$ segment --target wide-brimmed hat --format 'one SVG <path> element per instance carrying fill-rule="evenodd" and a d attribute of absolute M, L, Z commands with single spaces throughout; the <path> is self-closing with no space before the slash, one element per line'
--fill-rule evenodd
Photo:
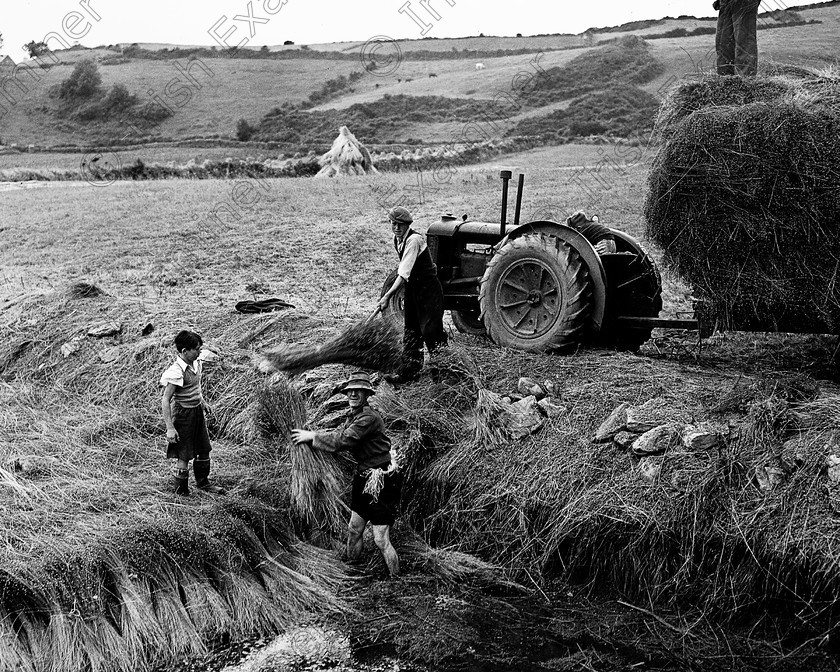
<path fill-rule="evenodd" d="M 395 206 L 390 209 L 388 213 L 389 221 L 401 224 L 410 224 L 413 222 L 413 218 L 410 212 L 405 207 L 399 206 Z"/>
<path fill-rule="evenodd" d="M 343 387 L 342 392 L 346 394 L 350 389 L 365 390 L 375 395 L 375 390 L 372 385 L 371 377 L 368 373 L 362 372 L 354 372 L 349 378 Z"/>

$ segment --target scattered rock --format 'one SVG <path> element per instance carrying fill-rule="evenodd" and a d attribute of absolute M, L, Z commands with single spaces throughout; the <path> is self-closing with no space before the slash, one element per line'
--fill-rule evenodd
<path fill-rule="evenodd" d="M 619 448 L 627 451 L 631 450 L 633 442 L 638 438 L 638 435 L 627 431 L 619 431 L 613 438 L 613 443 Z"/>
<path fill-rule="evenodd" d="M 641 459 L 638 464 L 639 473 L 642 479 L 649 483 L 653 483 L 658 477 L 661 471 L 662 461 L 660 457 L 655 457 L 649 456 Z"/>
<path fill-rule="evenodd" d="M 30 477 L 51 475 L 59 461 L 57 458 L 49 456 L 29 455 L 17 456 L 12 458 L 12 464 L 15 472 L 20 472 Z"/>
<path fill-rule="evenodd" d="M 683 429 L 681 437 L 684 446 L 691 450 L 702 451 L 709 450 L 716 447 L 722 443 L 722 438 L 720 432 L 708 425 L 702 425 L 697 427 L 689 425 Z"/>
<path fill-rule="evenodd" d="M 66 358 L 75 353 L 80 348 L 81 344 L 85 337 L 80 335 L 74 337 L 69 341 L 65 343 L 61 346 L 60 351 L 64 358 Z"/>
<path fill-rule="evenodd" d="M 87 330 L 87 335 L 92 337 L 99 338 L 116 335 L 122 331 L 122 324 L 112 320 L 108 320 L 102 322 L 96 323 L 89 326 Z"/>
<path fill-rule="evenodd" d="M 538 401 L 546 396 L 546 390 L 536 381 L 527 377 L 521 377 L 518 382 L 517 390 L 523 397 L 534 396 Z"/>
<path fill-rule="evenodd" d="M 140 332 L 143 337 L 149 336 L 155 329 L 154 325 L 150 322 L 141 328 L 141 332 Z"/>
<path fill-rule="evenodd" d="M 121 355 L 121 348 L 117 346 L 108 348 L 99 352 L 99 357 L 103 363 L 111 363 L 119 359 Z"/>
<path fill-rule="evenodd" d="M 629 407 L 627 411 L 627 417 L 626 430 L 640 433 L 646 432 L 661 425 L 671 423 L 686 423 L 683 411 L 674 408 L 672 403 L 664 399 L 654 398 L 637 407 Z"/>
<path fill-rule="evenodd" d="M 626 428 L 629 404 L 624 402 L 614 409 L 608 417 L 602 423 L 596 431 L 593 441 L 597 442 L 605 442 L 613 439 L 615 435 Z"/>
<path fill-rule="evenodd" d="M 560 384 L 550 380 L 545 380 L 542 384 L 542 386 L 545 391 L 547 396 L 553 396 L 558 397 L 561 395 L 562 391 Z"/>
<path fill-rule="evenodd" d="M 544 397 L 538 401 L 538 406 L 545 414 L 549 418 L 557 417 L 559 415 L 567 411 L 566 407 L 556 403 L 549 397 Z"/>
<path fill-rule="evenodd" d="M 831 453 L 825 460 L 825 465 L 827 468 L 827 473 L 829 481 L 833 483 L 840 483 L 840 456 Z"/>
<path fill-rule="evenodd" d="M 337 394 L 334 394 L 325 401 L 322 405 L 320 411 L 326 415 L 339 410 L 346 411 L 348 407 L 347 402 L 347 398 L 342 392 Z"/>
<path fill-rule="evenodd" d="M 661 454 L 672 448 L 681 445 L 681 426 L 674 424 L 664 424 L 647 431 L 636 439 L 633 443 L 631 449 L 635 455 L 641 456 Z"/>
<path fill-rule="evenodd" d="M 758 485 L 759 489 L 765 492 L 769 492 L 783 484 L 786 478 L 786 472 L 782 467 L 766 464 L 759 464 L 754 469 L 754 476 Z"/>
<path fill-rule="evenodd" d="M 543 425 L 545 421 L 539 410 L 535 396 L 529 396 L 510 404 L 510 421 L 507 428 L 512 438 L 516 439 L 525 437 L 539 430 Z"/>

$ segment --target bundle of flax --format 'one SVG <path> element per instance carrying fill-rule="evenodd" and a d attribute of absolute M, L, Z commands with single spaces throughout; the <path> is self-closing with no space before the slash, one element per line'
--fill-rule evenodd
<path fill-rule="evenodd" d="M 283 344 L 263 353 L 263 359 L 259 367 L 264 371 L 284 371 L 294 374 L 326 364 L 345 364 L 364 369 L 387 371 L 395 370 L 399 364 L 402 351 L 400 337 L 395 327 L 389 320 L 379 319 L 369 319 L 356 322 L 335 337 L 319 345 L 305 344 Z"/>
<path fill-rule="evenodd" d="M 840 111 L 840 78 L 824 73 L 810 77 L 775 77 L 771 79 L 723 78 L 685 84 L 663 103 L 657 126 L 665 141 L 651 170 L 645 210 L 648 237 L 664 249 L 666 262 L 706 300 L 721 328 L 839 333 L 840 329 L 840 286 L 838 282 L 840 251 Z"/>
<path fill-rule="evenodd" d="M 304 427 L 306 422 L 306 409 L 300 394 L 283 374 L 276 374 L 269 383 L 257 389 L 257 416 L 255 420 L 258 430 L 264 439 L 273 443 L 288 444 L 291 468 L 290 490 L 292 507 L 297 514 L 309 524 L 316 525 L 329 533 L 340 535 L 345 527 L 347 507 L 342 501 L 342 493 L 348 480 L 349 464 L 339 455 L 314 449 L 308 444 L 290 443 L 290 430 L 296 427 Z"/>

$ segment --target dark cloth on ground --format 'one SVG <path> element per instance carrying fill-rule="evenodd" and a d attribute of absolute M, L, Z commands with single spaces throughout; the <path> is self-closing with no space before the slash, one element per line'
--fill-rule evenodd
<path fill-rule="evenodd" d="M 386 467 L 391 463 L 390 442 L 386 434 L 384 423 L 379 413 L 366 405 L 357 411 L 350 414 L 340 430 L 333 432 L 317 432 L 313 443 L 314 448 L 330 452 L 349 451 L 357 463 L 357 471 L 362 471 L 372 468 Z"/>
<path fill-rule="evenodd" d="M 719 13 L 716 32 L 717 74 L 722 75 L 731 75 L 754 76 L 757 71 L 757 14 L 761 0 L 719 0 Z"/>
<path fill-rule="evenodd" d="M 179 438 L 178 442 L 169 442 L 167 448 L 167 458 L 178 459 L 188 461 L 198 456 L 207 456 L 212 449 L 202 406 L 183 407 L 178 404 L 171 404 L 171 410 L 173 424 L 178 433 Z"/>
<path fill-rule="evenodd" d="M 375 502 L 370 494 L 363 493 L 368 478 L 365 473 L 355 475 L 352 483 L 351 504 L 351 510 L 373 525 L 393 525 L 399 513 L 403 479 L 401 474 L 395 471 L 384 475 L 384 483 Z"/>

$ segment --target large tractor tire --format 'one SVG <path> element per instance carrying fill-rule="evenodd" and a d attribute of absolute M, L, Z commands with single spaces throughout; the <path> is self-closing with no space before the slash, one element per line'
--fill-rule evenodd
<path fill-rule="evenodd" d="M 405 290 L 403 285 L 400 290 L 390 297 L 388 304 L 383 311 L 383 317 L 389 320 L 401 331 L 404 327 L 405 301 Z M 391 288 L 397 276 L 397 269 L 393 269 L 387 276 L 382 286 L 380 293 L 380 299 Z"/>
<path fill-rule="evenodd" d="M 556 237 L 540 234 L 528 234 L 512 240 L 502 247 L 489 262 L 481 281 L 479 298 L 482 319 L 492 340 L 500 345 L 533 352 L 567 350 L 576 347 L 585 336 L 592 307 L 592 283 L 588 269 L 577 251 L 564 241 Z"/>
<path fill-rule="evenodd" d="M 479 312 L 477 311 L 464 311 L 450 310 L 452 320 L 454 325 L 459 332 L 464 334 L 476 336 L 486 336 L 487 332 Z"/>

